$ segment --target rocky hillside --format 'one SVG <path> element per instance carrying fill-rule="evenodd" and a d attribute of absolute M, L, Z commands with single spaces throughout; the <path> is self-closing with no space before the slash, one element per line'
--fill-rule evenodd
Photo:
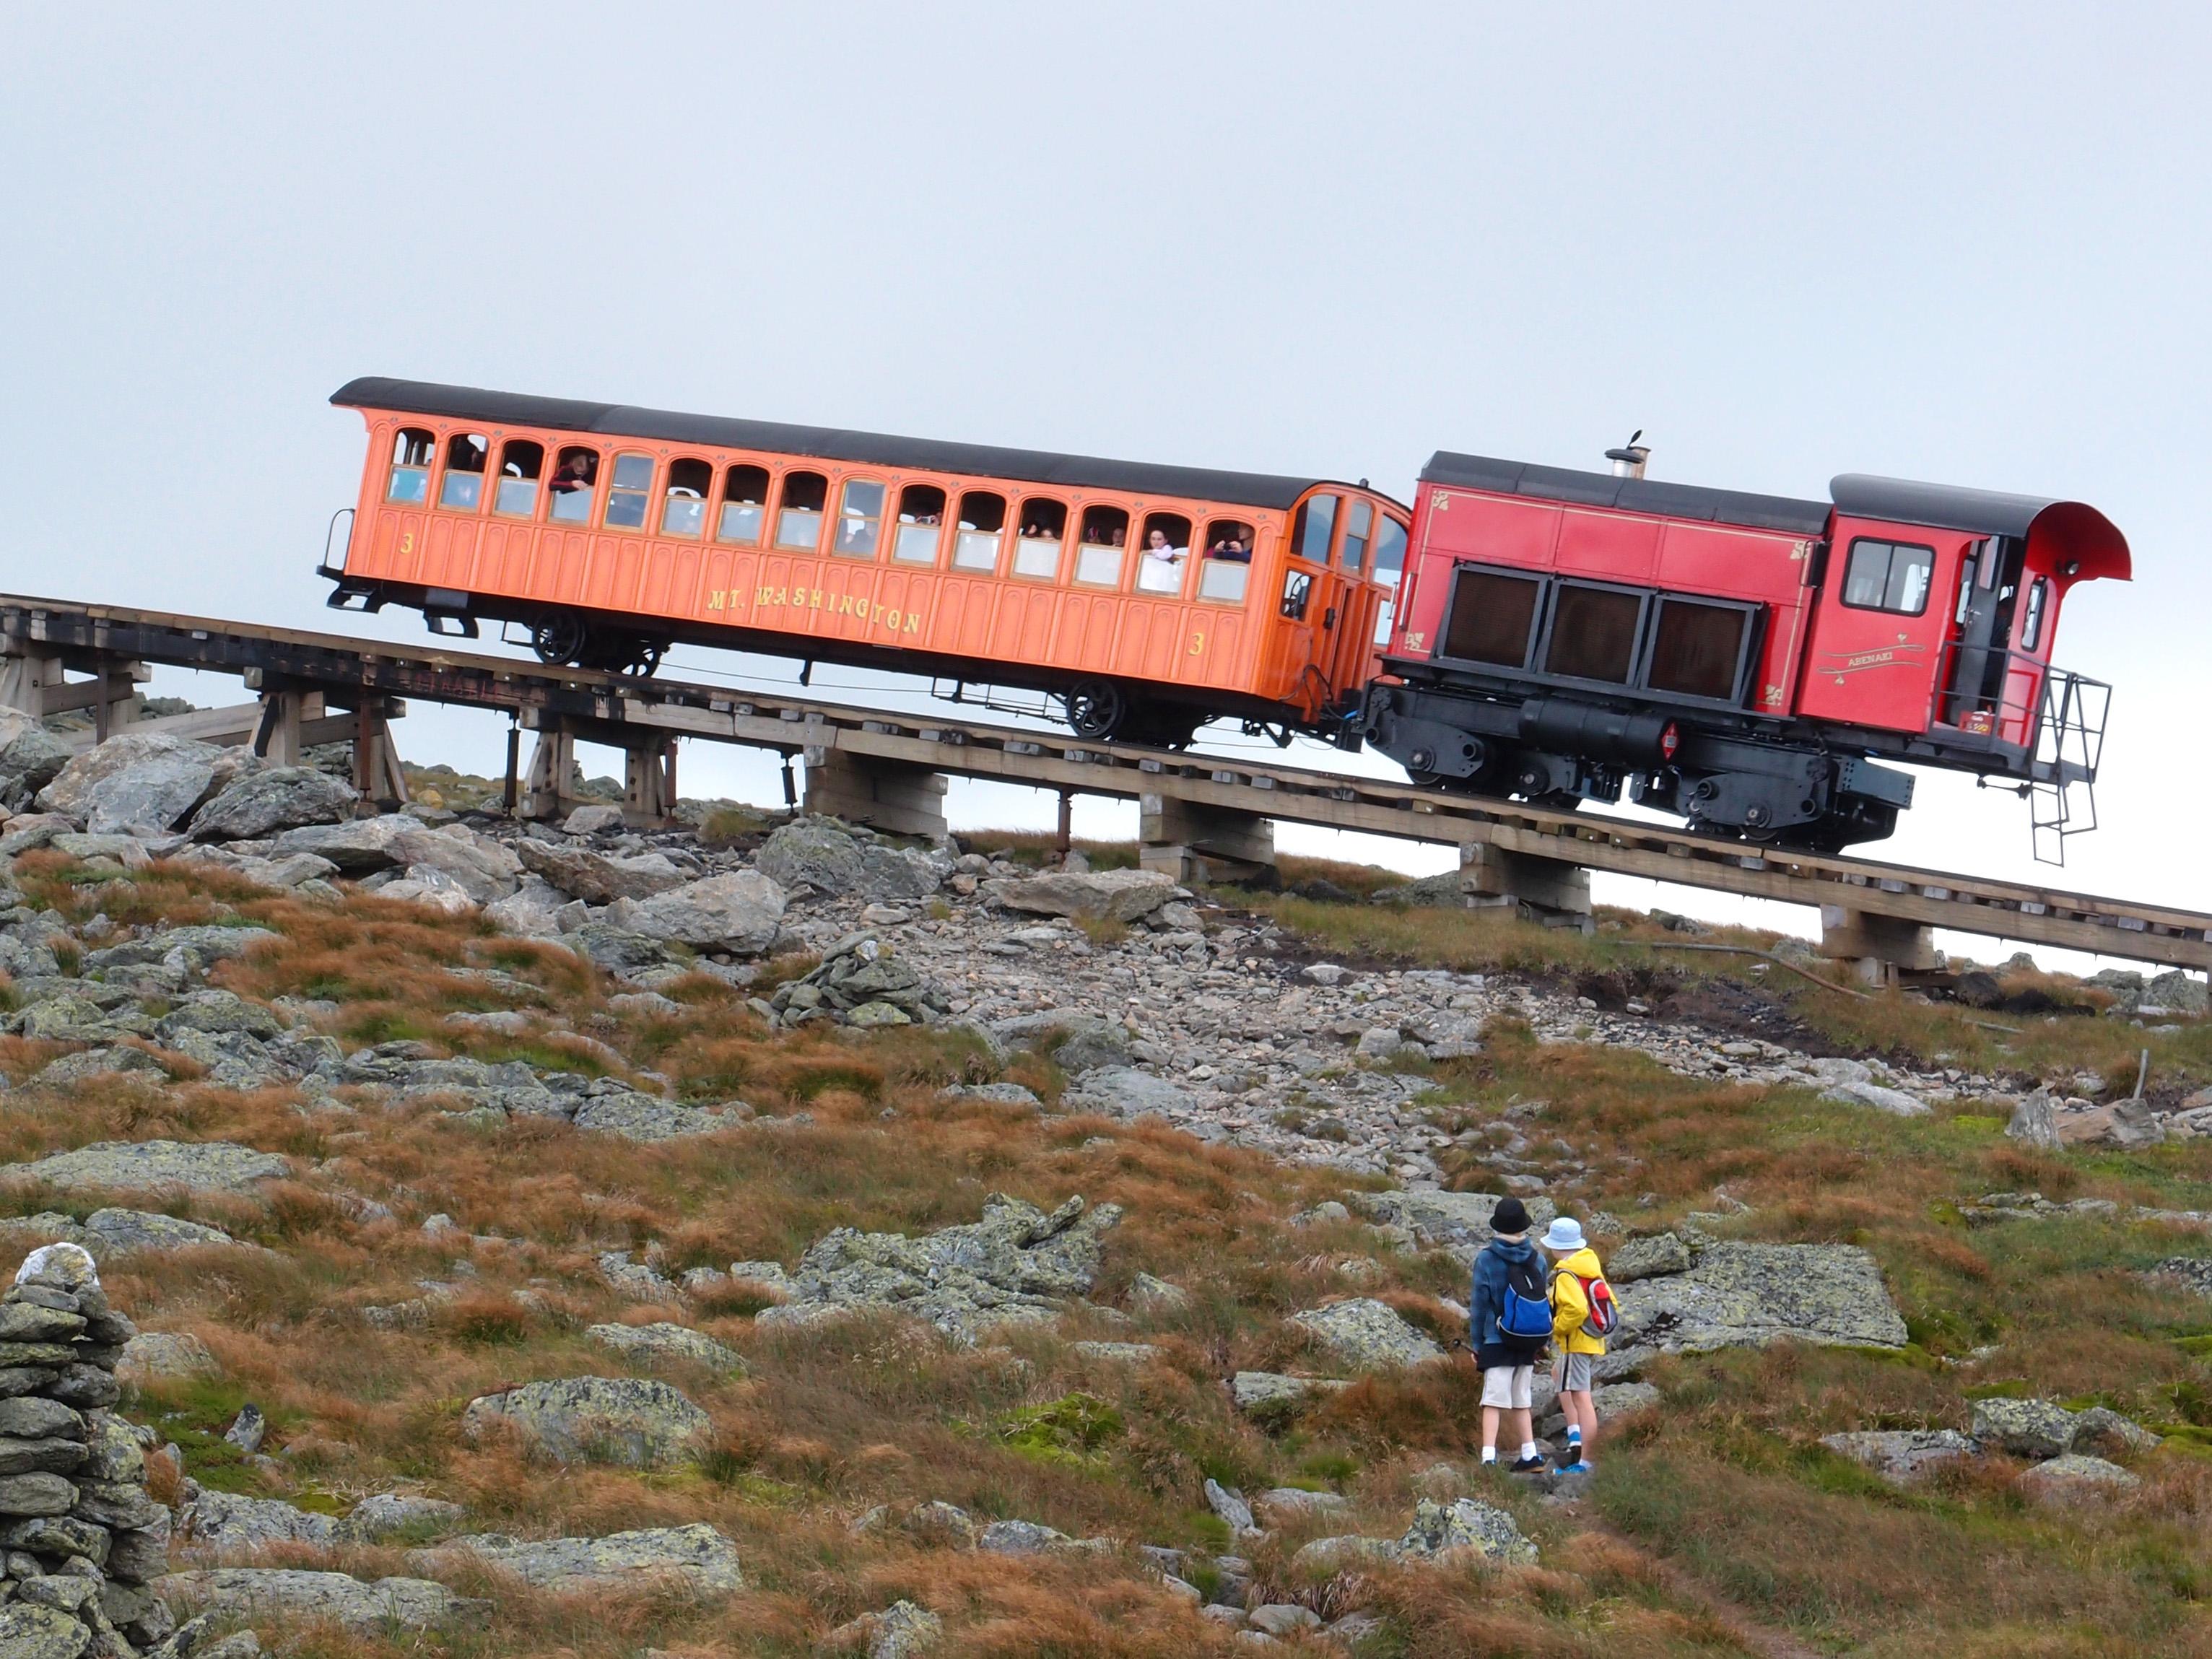
<path fill-rule="evenodd" d="M 0 1314 L 0 1655 L 1026 1655 L 1225 1653 L 1262 1645 L 1360 1655 L 2212 1652 L 2200 1600 L 2212 1577 L 2210 1215 L 2212 1032 L 2191 981 L 2067 982 L 2019 963 L 1959 974 L 1949 1000 L 1842 995 L 1770 958 L 1668 955 L 1682 920 L 1614 917 L 1589 941 L 1480 921 L 1356 870 L 1295 870 L 1290 895 L 1188 893 L 1100 848 L 1060 866 L 1010 835 L 915 848 L 813 819 L 639 834 L 597 806 L 555 828 L 434 809 L 368 818 L 328 775 L 129 733 L 72 761 L 35 727 L 0 716 L 1 1267 L 58 1243 L 85 1252 L 85 1278 L 34 1263 Z M 1478 1381 L 1462 1353 L 1468 1266 L 1502 1194 L 1583 1221 L 1619 1285 L 1625 1322 L 1601 1369 L 1595 1474 L 1515 1480 L 1476 1465 Z"/>

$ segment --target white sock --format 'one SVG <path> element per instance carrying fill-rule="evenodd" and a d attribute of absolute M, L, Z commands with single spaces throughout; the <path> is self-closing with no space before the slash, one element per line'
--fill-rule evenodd
<path fill-rule="evenodd" d="M 1485 1464 L 1495 1463 L 1497 1457 L 1497 1450 L 1494 1445 L 1485 1445 L 1481 1450 L 1480 1462 Z"/>
<path fill-rule="evenodd" d="M 1534 1440 L 1522 1443 L 1520 1455 L 1522 1460 L 1526 1461 L 1536 1457 L 1538 1449 L 1536 1443 Z"/>

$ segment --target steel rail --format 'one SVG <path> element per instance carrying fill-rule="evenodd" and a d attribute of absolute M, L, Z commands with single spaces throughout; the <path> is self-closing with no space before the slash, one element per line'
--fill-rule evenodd
<path fill-rule="evenodd" d="M 57 599 L 0 594 L 0 651 L 58 657 L 77 672 L 102 672 L 125 660 L 240 675 L 251 689 L 318 689 L 341 703 L 364 692 L 507 712 L 533 726 L 556 716 L 590 742 L 692 737 L 821 758 L 834 751 L 917 765 L 939 772 L 1088 794 L 1172 798 L 1293 822 L 1443 844 L 1489 843 L 1506 852 L 1582 867 L 2140 961 L 2212 970 L 2212 914 L 1844 856 L 1779 851 L 1659 825 L 1431 790 L 1285 763 L 1267 764 L 1078 738 L 1061 733 L 929 718 L 784 695 L 545 665 L 532 660 Z"/>

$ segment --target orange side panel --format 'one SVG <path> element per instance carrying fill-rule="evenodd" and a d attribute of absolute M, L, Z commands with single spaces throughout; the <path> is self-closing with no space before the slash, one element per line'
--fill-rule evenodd
<path fill-rule="evenodd" d="M 1123 601 L 1116 595 L 1074 590 L 1065 593 L 1060 612 L 1056 661 L 1089 672 L 1107 672 L 1114 668 L 1116 626 Z"/>
<path fill-rule="evenodd" d="M 1049 586 L 1010 581 L 1002 583 L 993 619 L 986 655 L 1013 661 L 1047 662 L 1057 666 L 1064 665 L 1057 647 L 1054 622 L 1057 591 Z"/>
<path fill-rule="evenodd" d="M 1125 611 L 1113 663 L 1115 672 L 1133 678 L 1191 684 L 1199 682 L 1200 659 L 1182 656 L 1182 606 L 1131 599 L 1121 602 Z"/>
<path fill-rule="evenodd" d="M 924 617 L 923 633 L 931 648 L 950 654 L 979 657 L 988 653 L 998 587 L 996 580 L 947 574 L 938 586 L 936 614 Z"/>

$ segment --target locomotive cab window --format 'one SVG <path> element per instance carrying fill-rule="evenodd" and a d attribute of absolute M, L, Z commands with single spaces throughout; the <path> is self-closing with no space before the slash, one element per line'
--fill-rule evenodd
<path fill-rule="evenodd" d="M 489 440 L 481 434 L 456 434 L 447 441 L 445 474 L 440 489 L 439 505 L 444 508 L 472 512 L 477 510 L 483 499 L 483 477 L 489 454 Z"/>
<path fill-rule="evenodd" d="M 828 478 L 814 471 L 796 471 L 787 475 L 783 482 L 781 501 L 777 518 L 776 546 L 784 550 L 813 551 L 819 547 L 821 524 L 827 501 Z"/>
<path fill-rule="evenodd" d="M 1363 565 L 1372 534 L 1374 507 L 1370 502 L 1356 499 L 1351 505 L 1346 516 L 1346 526 L 1339 560 L 1344 570 L 1357 573 Z"/>
<path fill-rule="evenodd" d="M 1047 498 L 1031 497 L 1023 501 L 1012 574 L 1018 577 L 1049 580 L 1058 577 L 1060 547 L 1066 529 L 1066 510 L 1064 503 Z"/>
<path fill-rule="evenodd" d="M 421 505 L 427 501 L 429 471 L 434 452 L 434 438 L 429 431 L 419 428 L 401 428 L 396 435 L 392 464 L 387 485 L 386 501 Z"/>
<path fill-rule="evenodd" d="M 1520 668 L 1528 661 L 1542 585 L 1540 580 L 1464 568 L 1458 574 L 1445 626 L 1441 654 L 1462 660 Z"/>
<path fill-rule="evenodd" d="M 712 489 L 713 471 L 709 463 L 697 459 L 684 459 L 671 462 L 659 529 L 665 536 L 698 539 L 703 532 L 708 495 Z"/>
<path fill-rule="evenodd" d="M 1299 505 L 1293 525 L 1291 538 L 1292 549 L 1299 556 L 1319 564 L 1327 564 L 1340 498 L 1331 495 L 1315 496 Z"/>
<path fill-rule="evenodd" d="M 503 446 L 494 501 L 495 513 L 507 516 L 526 518 L 534 515 L 544 459 L 544 447 L 532 440 L 510 440 Z"/>
<path fill-rule="evenodd" d="M 1926 610 L 1932 577 L 1934 549 L 1923 545 L 1860 538 L 1852 543 L 1841 600 L 1845 607 L 1881 611 L 1917 617 Z"/>
<path fill-rule="evenodd" d="M 1747 610 L 1668 596 L 1657 600 L 1658 614 L 1645 682 L 1650 689 L 1692 697 L 1727 701 L 1735 700 L 1746 636 L 1752 616 Z"/>
<path fill-rule="evenodd" d="M 1255 536 L 1254 526 L 1245 521 L 1216 520 L 1206 526 L 1199 583 L 1199 596 L 1201 599 L 1241 604 L 1246 597 Z"/>
<path fill-rule="evenodd" d="M 590 521 L 598 475 L 599 456 L 596 451 L 579 447 L 569 447 L 559 451 L 549 487 L 552 499 L 549 516 L 552 522 L 586 524 Z"/>
<path fill-rule="evenodd" d="M 643 453 L 618 453 L 614 460 L 611 485 L 604 520 L 606 527 L 641 529 L 646 523 L 653 473 L 653 458 Z"/>
<path fill-rule="evenodd" d="M 955 569 L 986 573 L 995 573 L 1006 521 L 1006 504 L 1004 497 L 993 492 L 970 491 L 961 495 L 957 536 L 952 562 Z"/>
<path fill-rule="evenodd" d="M 1190 520 L 1179 514 L 1153 514 L 1146 517 L 1140 541 L 1137 580 L 1138 591 L 1166 595 L 1180 594 L 1187 566 L 1192 527 Z"/>
<path fill-rule="evenodd" d="M 2021 649 L 2033 653 L 2041 647 L 2050 585 L 2046 579 L 2039 578 L 2030 586 L 2021 625 Z"/>
<path fill-rule="evenodd" d="M 1386 647 L 1394 625 L 1395 599 L 1401 581 L 1408 538 L 1406 526 L 1385 514 L 1377 531 L 1371 578 L 1389 590 L 1377 608 L 1374 645 L 1378 651 Z"/>
<path fill-rule="evenodd" d="M 1074 579 L 1080 585 L 1109 587 L 1118 587 L 1127 547 L 1129 516 L 1126 510 L 1110 506 L 1091 506 L 1082 515 Z"/>
<path fill-rule="evenodd" d="M 741 465 L 729 467 L 725 481 L 723 501 L 717 529 L 717 541 L 733 545 L 757 546 L 761 543 L 770 477 L 766 469 L 757 465 Z"/>
<path fill-rule="evenodd" d="M 1544 668 L 1548 673 L 1582 679 L 1626 684 L 1632 671 L 1644 605 L 1642 594 L 1562 582 L 1557 586 Z"/>
<path fill-rule="evenodd" d="M 900 493 L 899 525 L 891 555 L 896 562 L 924 564 L 934 563 L 946 505 L 945 491 L 932 485 L 908 485 Z"/>
<path fill-rule="evenodd" d="M 839 556 L 857 558 L 873 558 L 877 551 L 886 487 L 881 483 L 860 479 L 848 479 L 842 488 L 833 550 Z"/>
<path fill-rule="evenodd" d="M 1286 573 L 1279 607 L 1279 614 L 1285 619 L 1300 622 L 1304 621 L 1311 595 L 1313 579 L 1310 574 L 1293 568 Z"/>

